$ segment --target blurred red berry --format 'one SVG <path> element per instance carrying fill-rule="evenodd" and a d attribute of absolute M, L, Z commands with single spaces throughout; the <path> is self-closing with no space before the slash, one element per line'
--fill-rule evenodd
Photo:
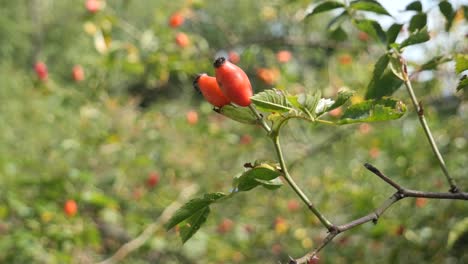
<path fill-rule="evenodd" d="M 256 70 L 257 76 L 257 77 L 265 83 L 265 84 L 270 85 L 271 85 L 277 82 L 280 76 L 280 73 L 278 69 L 272 68 L 274 69 L 266 68 L 260 68 Z"/>
<path fill-rule="evenodd" d="M 428 201 L 428 199 L 427 198 L 419 197 L 415 199 L 415 204 L 418 208 L 422 208 L 426 206 Z"/>
<path fill-rule="evenodd" d="M 172 14 L 169 19 L 169 23 L 170 27 L 175 28 L 179 27 L 183 24 L 185 20 L 181 13 L 179 12 L 175 12 L 177 13 Z"/>
<path fill-rule="evenodd" d="M 159 174 L 155 172 L 151 172 L 148 177 L 147 182 L 147 186 L 151 188 L 157 186 L 160 180 L 160 176 Z"/>
<path fill-rule="evenodd" d="M 251 144 L 253 140 L 251 136 L 247 134 L 245 134 L 241 136 L 240 140 L 240 144 L 243 145 L 249 145 Z"/>
<path fill-rule="evenodd" d="M 359 132 L 363 135 L 364 135 L 368 134 L 371 130 L 372 129 L 371 125 L 370 125 L 366 123 L 363 123 L 359 125 Z"/>
<path fill-rule="evenodd" d="M 289 200 L 287 204 L 287 209 L 288 207 L 289 212 L 294 212 L 298 211 L 300 207 L 300 203 L 296 199 L 292 199 L 290 200 Z"/>
<path fill-rule="evenodd" d="M 76 215 L 77 211 L 77 203 L 73 200 L 67 200 L 64 205 L 64 212 L 67 216 L 71 217 L 75 215 Z"/>
<path fill-rule="evenodd" d="M 317 264 L 319 263 L 319 259 L 316 255 L 314 256 L 313 257 L 309 259 L 307 263 L 310 264 Z"/>
<path fill-rule="evenodd" d="M 369 35 L 367 33 L 360 31 L 358 34 L 358 39 L 364 42 L 368 41 L 369 39 Z"/>
<path fill-rule="evenodd" d="M 342 111 L 341 107 L 337 107 L 339 108 L 336 108 L 328 112 L 330 116 L 334 117 L 338 117 L 341 116 L 342 112 Z"/>
<path fill-rule="evenodd" d="M 186 117 L 187 121 L 190 125 L 194 125 L 198 123 L 198 113 L 196 111 L 192 110 L 191 110 L 187 112 Z"/>
<path fill-rule="evenodd" d="M 181 33 L 177 33 L 176 38 L 175 36 L 176 43 L 178 46 L 183 48 L 187 47 L 190 43 L 190 41 L 188 37 L 185 33 L 179 32 Z"/>
<path fill-rule="evenodd" d="M 97 0 L 87 0 L 85 4 L 85 6 L 88 12 L 92 13 L 96 13 L 96 12 L 100 11 L 101 7 L 101 2 Z"/>
<path fill-rule="evenodd" d="M 226 218 L 222 220 L 222 222 L 218 225 L 217 229 L 218 233 L 223 234 L 227 233 L 228 232 L 233 229 L 234 223 L 232 220 Z"/>
<path fill-rule="evenodd" d="M 369 151 L 369 153 L 370 157 L 374 159 L 378 158 L 379 154 L 380 156 L 380 152 L 379 148 L 375 147 L 372 147 Z"/>
<path fill-rule="evenodd" d="M 352 63 L 352 59 L 351 55 L 347 54 L 342 54 L 344 55 L 339 56 L 339 63 L 342 65 L 348 65 Z"/>
<path fill-rule="evenodd" d="M 43 81 L 47 80 L 48 76 L 48 70 L 46 64 L 43 62 L 37 62 L 34 67 L 36 73 L 38 78 Z"/>
<path fill-rule="evenodd" d="M 85 77 L 85 75 L 83 67 L 80 65 L 75 65 L 72 69 L 72 76 L 74 81 L 77 82 L 83 81 Z"/>
<path fill-rule="evenodd" d="M 240 57 L 238 53 L 234 51 L 230 51 L 228 54 L 228 60 L 233 63 L 235 64 L 239 63 L 240 59 Z"/>
<path fill-rule="evenodd" d="M 276 57 L 278 62 L 282 63 L 286 63 L 290 61 L 292 58 L 292 53 L 290 51 L 286 50 L 282 50 L 278 52 L 277 51 Z"/>

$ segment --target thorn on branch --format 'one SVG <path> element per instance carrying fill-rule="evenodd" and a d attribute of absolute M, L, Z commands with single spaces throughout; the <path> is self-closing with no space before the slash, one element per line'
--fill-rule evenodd
<path fill-rule="evenodd" d="M 249 162 L 247 163 L 246 163 L 243 165 L 245 169 L 246 168 L 254 168 L 254 166 Z"/>
<path fill-rule="evenodd" d="M 418 114 L 419 116 L 423 116 L 424 114 L 424 109 L 421 101 L 419 101 L 418 106 Z"/>
<path fill-rule="evenodd" d="M 292 264 L 297 264 L 297 261 L 293 258 L 291 256 L 287 256 L 289 257 L 289 262 L 287 263 Z"/>
<path fill-rule="evenodd" d="M 379 217 L 377 213 L 375 213 L 375 216 L 372 220 L 372 222 L 375 226 L 378 222 Z"/>
<path fill-rule="evenodd" d="M 456 186 L 452 186 L 449 191 L 451 193 L 459 193 L 460 191 L 458 187 Z"/>

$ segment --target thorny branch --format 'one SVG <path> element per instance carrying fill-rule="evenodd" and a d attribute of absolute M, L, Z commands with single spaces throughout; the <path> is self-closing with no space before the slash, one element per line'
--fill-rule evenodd
<path fill-rule="evenodd" d="M 306 263 L 335 238 L 339 234 L 362 224 L 369 222 L 377 223 L 379 218 L 387 209 L 400 200 L 409 197 L 420 197 L 432 199 L 468 200 L 468 192 L 445 192 L 441 193 L 437 192 L 429 192 L 407 189 L 397 183 L 384 174 L 374 166 L 368 163 L 363 165 L 370 171 L 397 190 L 392 196 L 391 196 L 379 207 L 369 214 L 362 217 L 341 225 L 335 226 L 333 228 L 318 247 L 313 251 L 300 258 L 290 260 L 289 264 L 295 264 Z"/>

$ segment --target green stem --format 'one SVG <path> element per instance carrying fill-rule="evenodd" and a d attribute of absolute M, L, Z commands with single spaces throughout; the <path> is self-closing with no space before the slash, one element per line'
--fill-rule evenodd
<path fill-rule="evenodd" d="M 319 119 L 315 119 L 315 123 L 316 122 L 329 125 L 334 125 L 335 127 L 336 123 L 326 120 Z"/>
<path fill-rule="evenodd" d="M 250 104 L 248 107 L 256 117 L 261 126 L 265 129 L 265 131 L 269 134 L 271 133 L 271 129 L 268 124 L 267 124 L 262 116 L 256 109 L 253 104 Z"/>
<path fill-rule="evenodd" d="M 275 148 L 280 164 L 282 170 L 284 174 L 284 177 L 288 183 L 294 191 L 301 199 L 307 206 L 314 215 L 317 216 L 321 223 L 329 230 L 333 230 L 334 226 L 318 209 L 314 206 L 303 192 L 290 175 L 287 169 L 280 144 L 279 139 L 279 135 L 276 133 L 271 137 L 274 144 Z"/>
<path fill-rule="evenodd" d="M 423 129 L 432 149 L 433 153 L 434 153 L 445 176 L 450 186 L 450 192 L 458 192 L 459 190 L 456 185 L 455 181 L 450 175 L 447 168 L 444 160 L 439 150 L 433 137 L 430 129 L 425 118 L 424 113 L 422 106 L 418 102 L 418 100 L 413 90 L 411 82 L 407 74 L 406 68 L 406 64 L 407 63 L 403 62 L 403 74 L 404 80 L 403 80 L 411 99 L 414 106 L 417 112 L 419 120 Z"/>

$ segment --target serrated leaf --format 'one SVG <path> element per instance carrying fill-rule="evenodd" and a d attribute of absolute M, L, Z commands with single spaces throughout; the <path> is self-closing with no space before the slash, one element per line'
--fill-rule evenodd
<path fill-rule="evenodd" d="M 404 48 L 404 47 L 421 43 L 428 41 L 430 38 L 429 34 L 428 34 L 427 30 L 422 30 L 411 34 L 409 37 L 400 44 L 400 48 Z"/>
<path fill-rule="evenodd" d="M 450 58 L 442 55 L 438 55 L 440 56 L 437 56 L 428 61 L 419 67 L 419 70 L 422 71 L 427 70 L 431 70 L 436 69 L 438 65 L 442 64 L 451 60 Z"/>
<path fill-rule="evenodd" d="M 375 100 L 374 99 L 365 101 L 351 106 L 347 108 L 343 115 L 337 123 L 342 125 L 346 124 L 366 122 L 372 122 L 392 120 L 400 118 L 406 111 L 406 107 L 401 101 L 389 98 L 385 98 L 381 99 Z"/>
<path fill-rule="evenodd" d="M 439 9 L 446 19 L 446 26 L 445 28 L 448 32 L 451 27 L 453 20 L 455 16 L 455 13 L 451 4 L 447 1 L 441 1 L 439 4 Z"/>
<path fill-rule="evenodd" d="M 340 90 L 339 90 L 337 95 L 333 104 L 328 107 L 324 108 L 323 111 L 318 112 L 317 115 L 318 116 L 322 115 L 323 114 L 339 107 L 346 103 L 355 93 L 356 92 L 347 88 L 345 88 Z"/>
<path fill-rule="evenodd" d="M 457 74 L 459 74 L 462 72 L 466 70 L 468 70 L 468 54 L 457 54 L 455 57 L 455 63 L 456 61 L 455 69 Z"/>
<path fill-rule="evenodd" d="M 367 33 L 375 39 L 384 42 L 386 42 L 386 35 L 382 28 L 381 28 L 380 24 L 373 20 L 367 19 L 361 19 L 359 20 L 353 20 L 353 22 L 358 29 L 362 31 Z"/>
<path fill-rule="evenodd" d="M 422 11 L 422 5 L 420 1 L 415 1 L 411 3 L 406 6 L 405 10 L 407 10 L 418 11 L 418 12 Z"/>
<path fill-rule="evenodd" d="M 460 238 L 468 233 L 468 217 L 465 217 L 464 219 L 454 224 L 450 231 L 448 237 L 447 246 L 450 250 Z"/>
<path fill-rule="evenodd" d="M 388 12 L 381 4 L 376 1 L 370 0 L 359 0 L 351 2 L 350 7 L 355 10 L 367 11 L 385 15 L 391 16 Z"/>
<path fill-rule="evenodd" d="M 286 95 L 282 91 L 274 89 L 270 89 L 259 93 L 251 97 L 252 102 L 261 110 L 267 112 L 286 112 L 292 110 L 291 105 L 286 98 Z"/>
<path fill-rule="evenodd" d="M 393 56 L 389 56 L 390 58 L 390 68 L 394 75 L 400 79 L 403 80 L 405 79 L 405 74 L 403 70 L 403 66 L 399 58 L 397 58 Z"/>
<path fill-rule="evenodd" d="M 275 179 L 281 175 L 281 172 L 271 165 L 266 163 L 262 163 L 249 170 L 248 170 L 236 179 L 237 184 L 236 188 L 240 191 L 247 191 L 252 189 L 260 185 L 270 184 L 271 185 L 277 185 L 273 182 L 269 183 L 271 181 Z"/>
<path fill-rule="evenodd" d="M 213 193 L 206 194 L 201 198 L 196 198 L 191 200 L 178 209 L 165 225 L 166 231 L 172 228 L 176 225 L 188 219 L 202 210 L 203 210 L 211 204 L 222 198 L 226 196 L 226 194 L 219 192 Z"/>
<path fill-rule="evenodd" d="M 367 99 L 376 99 L 392 95 L 395 91 L 399 89 L 403 83 L 403 81 L 395 76 L 391 70 L 388 70 L 383 73 L 383 75 L 377 79 L 373 79 L 369 84 L 365 97 Z"/>
<path fill-rule="evenodd" d="M 395 42 L 400 32 L 403 25 L 402 24 L 394 23 L 388 29 L 386 33 L 387 41 L 387 45 L 389 45 Z"/>
<path fill-rule="evenodd" d="M 468 77 L 465 75 L 463 75 L 460 79 L 458 84 L 456 90 L 459 91 L 463 89 L 464 90 L 468 90 Z"/>
<path fill-rule="evenodd" d="M 207 206 L 197 212 L 193 215 L 181 226 L 180 231 L 180 235 L 183 243 L 184 243 L 190 239 L 200 228 L 206 221 L 208 216 L 210 212 L 210 208 Z"/>
<path fill-rule="evenodd" d="M 427 16 L 426 14 L 421 12 L 422 13 L 418 13 L 412 17 L 410 21 L 409 28 L 408 28 L 410 32 L 414 32 L 418 30 L 420 30 L 426 26 L 427 22 Z"/>
<path fill-rule="evenodd" d="M 238 107 L 230 105 L 226 105 L 219 109 L 215 109 L 215 111 L 231 119 L 242 123 L 249 124 L 257 124 L 257 119 L 250 109 L 245 107 Z"/>
<path fill-rule="evenodd" d="M 333 1 L 327 1 L 317 5 L 311 12 L 306 15 L 306 17 L 307 17 L 320 13 L 328 11 L 335 9 L 344 7 L 344 4 L 339 2 Z"/>
<path fill-rule="evenodd" d="M 355 93 L 355 91 L 345 88 L 339 90 L 337 96 L 333 105 L 326 109 L 326 111 L 330 111 L 339 107 L 346 103 Z"/>
<path fill-rule="evenodd" d="M 318 92 L 311 94 L 301 94 L 297 95 L 296 99 L 298 104 L 299 104 L 299 110 L 301 111 L 307 116 L 312 119 L 315 118 L 316 114 L 316 108 L 320 99 L 320 94 L 321 93 Z"/>

